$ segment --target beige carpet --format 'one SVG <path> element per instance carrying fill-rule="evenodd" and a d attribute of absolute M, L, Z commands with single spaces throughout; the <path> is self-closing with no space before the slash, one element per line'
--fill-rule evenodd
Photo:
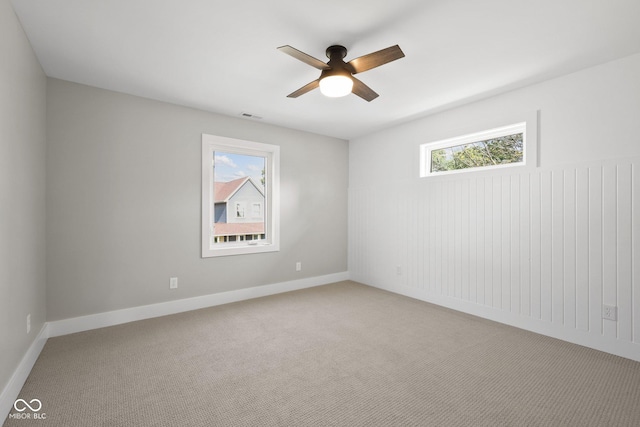
<path fill-rule="evenodd" d="M 49 339 L 19 397 L 40 400 L 47 420 L 6 420 L 4 426 L 489 426 L 640 426 L 640 363 L 495 323 L 351 282 L 341 283 Z"/>

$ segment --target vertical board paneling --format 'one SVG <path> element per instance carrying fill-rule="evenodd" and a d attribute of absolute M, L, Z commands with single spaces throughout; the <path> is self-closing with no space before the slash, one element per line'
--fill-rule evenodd
<path fill-rule="evenodd" d="M 419 189 L 414 189 L 408 196 L 414 199 L 414 206 L 415 210 L 414 215 L 414 227 L 408 231 L 410 234 L 414 234 L 414 244 L 413 248 L 409 248 L 413 251 L 412 256 L 412 286 L 418 289 L 422 287 L 421 272 L 422 267 L 423 247 L 424 234 L 425 232 L 422 219 L 424 216 L 423 199 L 420 197 L 413 196 L 419 194 Z"/>
<path fill-rule="evenodd" d="M 631 197 L 632 193 L 631 164 L 618 165 L 617 188 L 617 289 L 618 321 L 618 339 L 629 342 L 632 341 L 632 325 L 633 321 L 632 316 L 632 279 L 631 275 L 632 261 L 632 218 L 631 210 L 632 202 Z"/>
<path fill-rule="evenodd" d="M 509 284 L 511 292 L 511 302 L 510 306 L 512 312 L 519 314 L 521 310 L 521 276 L 520 272 L 521 268 L 520 254 L 521 250 L 521 242 L 520 227 L 521 215 L 520 210 L 521 206 L 520 193 L 520 175 L 510 176 L 510 208 L 511 206 L 510 218 L 511 222 L 510 227 L 510 275 Z"/>
<path fill-rule="evenodd" d="M 431 277 L 433 248 L 434 243 L 433 214 L 433 186 L 427 184 L 425 187 L 425 224 L 427 236 L 425 240 L 424 276 L 424 285 L 426 291 L 431 291 L 432 279 Z"/>
<path fill-rule="evenodd" d="M 451 261 L 451 254 L 452 234 L 451 232 L 452 212 L 451 182 L 449 181 L 443 184 L 443 193 L 444 197 L 443 202 L 443 213 L 442 217 L 443 225 L 442 249 L 443 254 L 441 258 L 442 266 L 441 265 L 442 277 L 442 288 L 441 293 L 444 295 L 450 295 L 450 286 L 449 265 Z"/>
<path fill-rule="evenodd" d="M 413 287 L 413 272 L 414 270 L 413 257 L 415 253 L 415 240 L 416 234 L 415 230 L 416 198 L 409 196 L 411 194 L 403 195 L 405 213 L 401 212 L 400 214 L 406 217 L 403 232 L 404 237 L 402 249 L 403 258 L 398 263 L 403 266 L 402 273 L 406 286 Z"/>
<path fill-rule="evenodd" d="M 448 182 L 444 183 L 440 184 L 441 196 L 439 199 L 441 203 L 441 214 L 439 222 L 441 231 L 441 236 L 439 248 L 440 258 L 439 262 L 440 282 L 440 288 L 439 293 L 446 296 L 448 292 L 448 285 L 447 276 L 448 272 L 447 265 L 448 249 L 450 241 L 448 228 L 449 206 Z"/>
<path fill-rule="evenodd" d="M 384 248 L 387 250 L 387 254 L 393 261 L 391 265 L 385 266 L 385 272 L 387 276 L 395 279 L 396 284 L 404 285 L 402 276 L 398 274 L 395 267 L 398 266 L 401 261 L 405 259 L 402 250 L 402 242 L 404 242 L 404 237 L 403 232 L 407 216 L 400 213 L 405 211 L 404 210 L 401 205 L 405 201 L 398 192 L 393 197 L 394 212 L 391 218 L 394 218 L 393 222 L 389 227 L 390 242 L 393 244 L 388 248 Z"/>
<path fill-rule="evenodd" d="M 603 235 L 602 247 L 603 255 L 603 304 L 617 306 L 617 253 L 616 249 L 617 237 L 617 193 L 616 189 L 617 179 L 617 167 L 614 165 L 606 165 L 603 169 L 603 181 L 602 185 Z M 603 334 L 608 337 L 617 338 L 617 326 L 616 322 L 609 320 L 603 320 Z"/>
<path fill-rule="evenodd" d="M 447 222 L 448 226 L 447 233 L 447 240 L 448 253 L 445 258 L 446 262 L 447 276 L 447 296 L 455 296 L 455 277 L 456 273 L 455 268 L 455 247 L 456 243 L 455 232 L 457 219 L 455 195 L 456 194 L 455 189 L 457 182 L 449 181 L 447 187 L 447 200 L 446 204 L 448 207 Z"/>
<path fill-rule="evenodd" d="M 408 196 L 415 198 L 415 206 L 416 210 L 414 219 L 415 223 L 415 228 L 409 230 L 409 232 L 415 234 L 414 241 L 415 245 L 411 255 L 413 259 L 413 267 L 412 273 L 413 279 L 413 286 L 418 289 L 422 289 L 423 279 L 423 268 L 424 264 L 423 260 L 424 252 L 424 247 L 425 231 L 423 218 L 425 217 L 424 207 L 424 195 L 421 187 L 416 183 Z"/>
<path fill-rule="evenodd" d="M 459 278 L 460 284 L 460 297 L 465 300 L 469 300 L 470 290 L 469 284 L 470 282 L 470 267 L 469 262 L 470 240 L 469 228 L 470 216 L 470 205 L 469 182 L 466 180 L 460 183 L 461 222 L 460 229 L 460 239 L 459 237 L 460 252 L 459 256 L 460 268 Z"/>
<path fill-rule="evenodd" d="M 486 275 L 485 271 L 486 259 L 486 222 L 485 218 L 486 212 L 486 186 L 484 178 L 481 178 L 476 181 L 477 196 L 476 200 L 477 204 L 476 251 L 476 302 L 482 305 L 486 304 L 485 299 L 485 281 Z"/>
<path fill-rule="evenodd" d="M 477 231 L 478 213 L 477 194 L 477 181 L 472 179 L 469 183 L 469 258 L 468 262 L 469 266 L 469 301 L 477 303 Z"/>
<path fill-rule="evenodd" d="M 586 331 L 589 330 L 589 220 L 589 170 L 586 168 L 579 168 L 576 172 L 576 282 L 576 328 Z"/>
<path fill-rule="evenodd" d="M 538 172 L 531 175 L 531 186 L 530 195 L 531 204 L 530 208 L 531 224 L 531 284 L 530 292 L 531 310 L 531 316 L 536 319 L 542 319 L 542 311 L 541 307 L 542 301 L 542 198 L 541 194 L 542 186 L 542 174 Z"/>
<path fill-rule="evenodd" d="M 589 290 L 590 312 L 589 330 L 597 334 L 602 334 L 602 321 L 601 317 L 602 295 L 603 286 L 602 281 L 602 234 L 603 230 L 602 221 L 602 167 L 594 167 L 589 169 L 589 275 Z"/>
<path fill-rule="evenodd" d="M 400 232 L 402 228 L 402 218 L 398 217 L 400 209 L 398 205 L 400 201 L 400 196 L 396 193 L 391 196 L 390 200 L 392 204 L 392 208 L 390 218 L 393 218 L 393 222 L 385 231 L 387 235 L 386 240 L 389 244 L 380 249 L 391 260 L 391 264 L 382 265 L 378 266 L 384 271 L 381 275 L 386 280 L 391 280 L 396 285 L 401 284 L 401 279 L 394 271 L 400 257 L 398 253 L 399 249 L 399 243 L 401 239 Z"/>
<path fill-rule="evenodd" d="M 501 297 L 500 307 L 504 310 L 511 311 L 511 276 L 510 278 L 511 264 L 511 211 L 510 207 L 511 203 L 510 180 L 510 176 L 501 176 L 501 215 L 502 219 L 501 224 L 501 241 L 499 242 L 501 250 L 500 258 L 501 266 L 501 285 L 500 289 Z"/>
<path fill-rule="evenodd" d="M 428 191 L 429 187 L 423 183 L 422 184 L 419 189 L 420 207 L 419 219 L 420 225 L 420 229 L 419 233 L 420 237 L 420 254 L 418 258 L 418 266 L 419 270 L 418 281 L 419 286 L 424 292 L 427 283 L 426 270 L 428 267 L 428 257 L 427 246 L 429 239 L 428 218 Z"/>
<path fill-rule="evenodd" d="M 576 169 L 564 170 L 564 182 L 563 197 L 564 201 L 563 214 L 564 215 L 563 230 L 564 234 L 563 239 L 563 302 L 564 322 L 565 326 L 572 328 L 576 327 Z"/>
<path fill-rule="evenodd" d="M 633 342 L 640 344 L 640 224 L 637 222 L 640 217 L 640 175 L 637 162 L 632 165 L 632 233 L 631 231 L 632 239 L 632 296 L 633 305 L 632 320 Z"/>
<path fill-rule="evenodd" d="M 492 226 L 493 230 L 492 241 L 492 304 L 493 308 L 502 308 L 502 268 L 501 270 L 502 258 L 502 194 L 501 177 L 497 176 L 492 178 L 493 210 L 493 222 Z"/>
<path fill-rule="evenodd" d="M 564 324 L 564 286 L 563 282 L 564 244 L 563 238 L 564 232 L 564 171 L 552 171 L 552 197 L 551 240 L 552 244 L 551 253 L 551 288 L 552 322 L 559 324 Z"/>
<path fill-rule="evenodd" d="M 462 184 L 459 180 L 454 183 L 454 200 L 452 204 L 454 207 L 453 251 L 452 276 L 453 294 L 456 298 L 460 298 L 462 295 L 462 279 L 461 275 L 462 269 L 462 261 L 461 257 L 462 251 Z"/>
<path fill-rule="evenodd" d="M 415 230 L 411 233 L 408 231 L 411 229 L 415 212 L 415 198 L 410 197 L 404 190 L 401 194 L 402 203 L 402 207 L 399 215 L 404 216 L 403 226 L 401 234 L 402 238 L 400 244 L 401 252 L 400 250 L 401 257 L 398 261 L 398 265 L 402 265 L 402 274 L 403 284 L 406 286 L 411 287 L 411 272 L 412 266 L 411 253 L 411 249 L 415 235 Z"/>
<path fill-rule="evenodd" d="M 443 277 L 442 271 L 443 243 L 443 220 L 442 222 L 444 208 L 443 197 L 443 190 L 442 183 L 436 183 L 436 198 L 437 202 L 435 215 L 436 233 L 436 245 L 437 249 L 435 252 L 436 256 L 434 266 L 433 266 L 435 275 L 434 278 L 435 292 L 442 295 Z"/>
<path fill-rule="evenodd" d="M 552 240 L 552 176 L 551 172 L 546 171 L 541 173 L 541 187 L 540 191 L 541 219 L 541 282 L 540 297 L 541 319 L 547 321 L 552 322 L 552 259 L 553 255 Z"/>
<path fill-rule="evenodd" d="M 410 243 L 407 248 L 409 252 L 408 257 L 410 264 L 409 270 L 407 273 L 409 277 L 409 283 L 411 287 L 415 288 L 419 287 L 418 283 L 419 265 L 418 258 L 421 253 L 420 246 L 420 242 L 422 238 L 422 227 L 418 220 L 420 212 L 421 198 L 413 196 L 418 193 L 415 189 L 408 194 L 408 197 L 411 202 L 411 219 L 409 227 L 407 231 Z"/>
<path fill-rule="evenodd" d="M 404 188 L 400 195 L 401 203 L 399 204 L 400 208 L 398 215 L 404 219 L 402 221 L 401 240 L 399 241 L 400 257 L 397 264 L 401 266 L 401 278 L 404 286 L 411 286 L 410 280 L 411 276 L 410 271 L 411 267 L 410 248 L 414 233 L 408 233 L 411 226 L 413 214 L 415 213 L 414 206 L 414 199 L 409 197 Z"/>
<path fill-rule="evenodd" d="M 485 224 L 484 243 L 484 304 L 489 306 L 493 304 L 493 243 L 492 238 L 495 236 L 493 232 L 493 205 L 492 178 L 485 178 L 485 213 L 484 220 Z"/>
<path fill-rule="evenodd" d="M 520 294 L 521 306 L 520 311 L 525 316 L 531 316 L 531 202 L 530 204 L 531 194 L 530 190 L 531 182 L 531 174 L 522 174 L 520 181 L 520 230 L 519 234 L 520 238 Z"/>
<path fill-rule="evenodd" d="M 430 292 L 435 293 L 436 291 L 436 271 L 435 267 L 436 263 L 436 254 L 439 250 L 437 243 L 437 231 L 436 214 L 438 202 L 437 195 L 437 185 L 431 185 L 429 193 L 429 230 L 430 239 L 428 243 L 429 249 L 429 254 L 428 273 L 429 281 L 428 288 Z"/>
<path fill-rule="evenodd" d="M 526 317 L 553 325 L 565 332 L 574 330 L 623 343 L 640 342 L 640 176 L 637 172 L 638 159 L 630 160 L 622 159 L 589 165 L 481 175 L 473 177 L 458 176 L 393 185 L 382 189 L 374 186 L 349 189 L 348 219 L 349 253 L 348 265 L 352 278 L 373 284 L 393 283 L 434 295 L 491 307 L 515 319 Z M 602 320 L 602 304 L 618 306 L 618 321 Z"/>

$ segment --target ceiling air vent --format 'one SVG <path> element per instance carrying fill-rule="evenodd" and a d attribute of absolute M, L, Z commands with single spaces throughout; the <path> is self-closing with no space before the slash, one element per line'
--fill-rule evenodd
<path fill-rule="evenodd" d="M 262 119 L 262 117 L 257 115 L 245 112 L 241 112 L 243 113 L 240 113 L 240 117 L 241 116 L 245 118 L 248 118 L 258 120 Z"/>

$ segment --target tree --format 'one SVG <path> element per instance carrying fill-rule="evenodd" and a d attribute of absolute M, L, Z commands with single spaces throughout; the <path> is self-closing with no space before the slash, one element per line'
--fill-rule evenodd
<path fill-rule="evenodd" d="M 463 169 L 495 165 L 506 164 L 521 162 L 523 158 L 523 134 L 521 133 L 491 139 L 431 151 L 431 167 L 433 172 Z"/>

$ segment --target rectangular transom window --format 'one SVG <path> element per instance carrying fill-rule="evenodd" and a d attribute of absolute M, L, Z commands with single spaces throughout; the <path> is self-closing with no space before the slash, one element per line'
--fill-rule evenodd
<path fill-rule="evenodd" d="M 421 173 L 422 177 L 496 168 L 519 166 L 525 165 L 527 152 L 526 139 L 526 122 L 511 125 L 431 143 L 421 145 Z"/>
<path fill-rule="evenodd" d="M 208 257 L 279 251 L 279 146 L 204 134 L 202 138 L 202 257 Z"/>

